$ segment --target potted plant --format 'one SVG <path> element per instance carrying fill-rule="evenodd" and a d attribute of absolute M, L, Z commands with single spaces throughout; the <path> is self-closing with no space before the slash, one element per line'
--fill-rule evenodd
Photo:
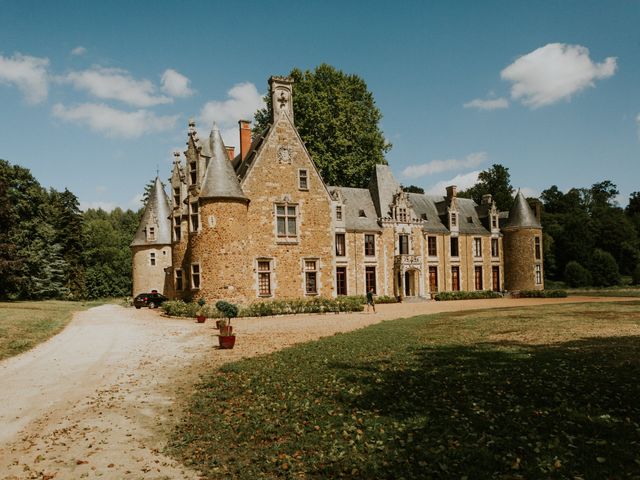
<path fill-rule="evenodd" d="M 223 318 L 221 318 L 216 320 L 216 328 L 220 330 L 223 327 L 227 326 L 227 320 Z"/>
<path fill-rule="evenodd" d="M 225 301 L 218 301 L 216 304 L 216 308 L 225 316 L 228 321 L 228 325 L 225 320 L 225 325 L 220 325 L 219 344 L 221 349 L 230 349 L 234 347 L 235 343 L 235 336 L 232 332 L 232 326 L 230 325 L 231 319 L 237 317 L 238 313 L 238 307 L 235 305 Z"/>
<path fill-rule="evenodd" d="M 199 306 L 199 308 L 196 314 L 197 323 L 204 323 L 206 319 L 206 317 L 204 313 L 204 308 L 206 304 L 205 298 L 201 297 L 197 302 Z"/>

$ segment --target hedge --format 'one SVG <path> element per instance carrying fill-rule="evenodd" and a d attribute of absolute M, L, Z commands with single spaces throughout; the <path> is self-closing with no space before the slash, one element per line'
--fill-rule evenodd
<path fill-rule="evenodd" d="M 523 298 L 563 298 L 567 297 L 567 292 L 564 290 L 525 290 L 519 292 L 518 297 Z"/>
<path fill-rule="evenodd" d="M 466 300 L 469 299 L 479 299 L 502 298 L 503 295 L 499 292 L 486 290 L 484 291 L 468 291 L 440 292 L 435 295 L 434 298 L 437 301 Z"/>

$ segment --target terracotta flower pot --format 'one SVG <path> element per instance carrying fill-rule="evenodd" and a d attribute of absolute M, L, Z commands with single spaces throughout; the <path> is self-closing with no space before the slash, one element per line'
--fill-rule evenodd
<path fill-rule="evenodd" d="M 221 349 L 233 349 L 235 344 L 235 339 L 236 339 L 235 335 L 221 335 L 223 334 L 219 335 L 219 345 Z"/>
<path fill-rule="evenodd" d="M 197 319 L 197 323 L 205 323 L 206 319 L 207 318 L 203 315 L 199 315 L 195 318 Z"/>

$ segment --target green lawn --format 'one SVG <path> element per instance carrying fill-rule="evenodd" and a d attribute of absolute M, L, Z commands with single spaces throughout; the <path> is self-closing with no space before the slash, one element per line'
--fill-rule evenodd
<path fill-rule="evenodd" d="M 593 296 L 616 297 L 640 297 L 640 287 L 627 286 L 627 287 L 594 288 L 574 289 L 568 289 L 567 292 L 569 296 Z"/>
<path fill-rule="evenodd" d="M 569 479 L 640 478 L 640 335 L 640 301 L 608 304 L 572 304 L 520 309 L 505 309 L 435 315 L 388 321 L 365 329 L 290 348 L 277 353 L 230 364 L 204 378 L 168 448 L 170 453 L 204 472 L 210 478 L 436 478 Z"/>
<path fill-rule="evenodd" d="M 46 340 L 60 331 L 67 325 L 75 311 L 83 310 L 105 302 L 31 301 L 33 302 L 0 302 L 0 360 L 23 352 Z"/>

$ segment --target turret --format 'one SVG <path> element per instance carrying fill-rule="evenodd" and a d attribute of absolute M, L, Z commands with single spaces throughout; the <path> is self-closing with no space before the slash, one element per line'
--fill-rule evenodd
<path fill-rule="evenodd" d="M 543 274 L 542 229 L 540 222 L 526 200 L 522 193 L 518 191 L 512 207 L 509 212 L 509 216 L 506 224 L 503 228 L 504 238 L 505 288 L 510 291 L 531 290 L 540 290 L 544 288 Z"/>
<path fill-rule="evenodd" d="M 167 295 L 171 295 L 170 280 L 167 274 L 171 265 L 171 229 L 170 216 L 171 212 L 168 199 L 160 180 L 157 176 L 150 192 L 138 229 L 130 246 L 132 251 L 133 296 L 154 290 Z"/>

